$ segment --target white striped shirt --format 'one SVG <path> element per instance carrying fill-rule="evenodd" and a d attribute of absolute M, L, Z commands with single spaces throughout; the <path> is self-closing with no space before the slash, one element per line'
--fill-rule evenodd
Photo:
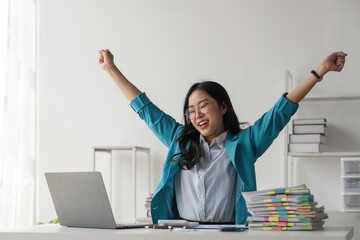
<path fill-rule="evenodd" d="M 181 170 L 177 173 L 175 181 L 175 190 L 177 205 L 180 216 L 184 219 L 205 222 L 233 222 L 235 218 L 235 184 L 236 172 L 230 160 L 224 145 L 227 133 L 225 132 L 214 139 L 210 145 L 205 140 L 201 135 L 200 139 L 201 157 L 198 163 L 190 170 Z"/>

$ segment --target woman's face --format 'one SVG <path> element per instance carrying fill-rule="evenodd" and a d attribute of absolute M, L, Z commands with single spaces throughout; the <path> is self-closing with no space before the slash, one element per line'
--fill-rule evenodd
<path fill-rule="evenodd" d="M 227 112 L 227 107 L 223 104 L 219 104 L 217 101 L 204 91 L 200 90 L 195 90 L 189 97 L 188 103 L 189 105 L 188 110 L 188 114 L 190 117 L 190 121 L 200 134 L 204 136 L 205 140 L 210 144 L 212 140 L 224 132 L 223 115 Z"/>

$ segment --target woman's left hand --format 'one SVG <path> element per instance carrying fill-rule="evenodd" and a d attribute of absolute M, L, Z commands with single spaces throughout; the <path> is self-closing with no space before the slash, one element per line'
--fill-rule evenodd
<path fill-rule="evenodd" d="M 347 54 L 341 51 L 337 52 L 334 52 L 332 53 L 323 60 L 316 71 L 320 76 L 324 76 L 327 72 L 332 71 L 340 72 L 343 68 L 345 63 L 345 58 L 347 55 Z"/>

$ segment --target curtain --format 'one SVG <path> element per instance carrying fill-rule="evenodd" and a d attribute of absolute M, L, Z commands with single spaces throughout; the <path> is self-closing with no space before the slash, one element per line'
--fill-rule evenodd
<path fill-rule="evenodd" d="M 34 224 L 35 188 L 35 118 L 36 88 L 35 75 L 36 63 L 35 58 L 36 34 L 36 4 L 35 0 L 0 0 L 0 226 L 24 226 Z"/>

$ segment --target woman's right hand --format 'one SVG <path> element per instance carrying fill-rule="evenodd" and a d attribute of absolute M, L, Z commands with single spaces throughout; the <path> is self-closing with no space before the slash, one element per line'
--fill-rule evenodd
<path fill-rule="evenodd" d="M 114 57 L 111 52 L 107 49 L 105 50 L 99 50 L 98 52 L 99 54 L 98 63 L 104 71 L 105 70 L 109 70 L 109 68 L 114 67 Z"/>

